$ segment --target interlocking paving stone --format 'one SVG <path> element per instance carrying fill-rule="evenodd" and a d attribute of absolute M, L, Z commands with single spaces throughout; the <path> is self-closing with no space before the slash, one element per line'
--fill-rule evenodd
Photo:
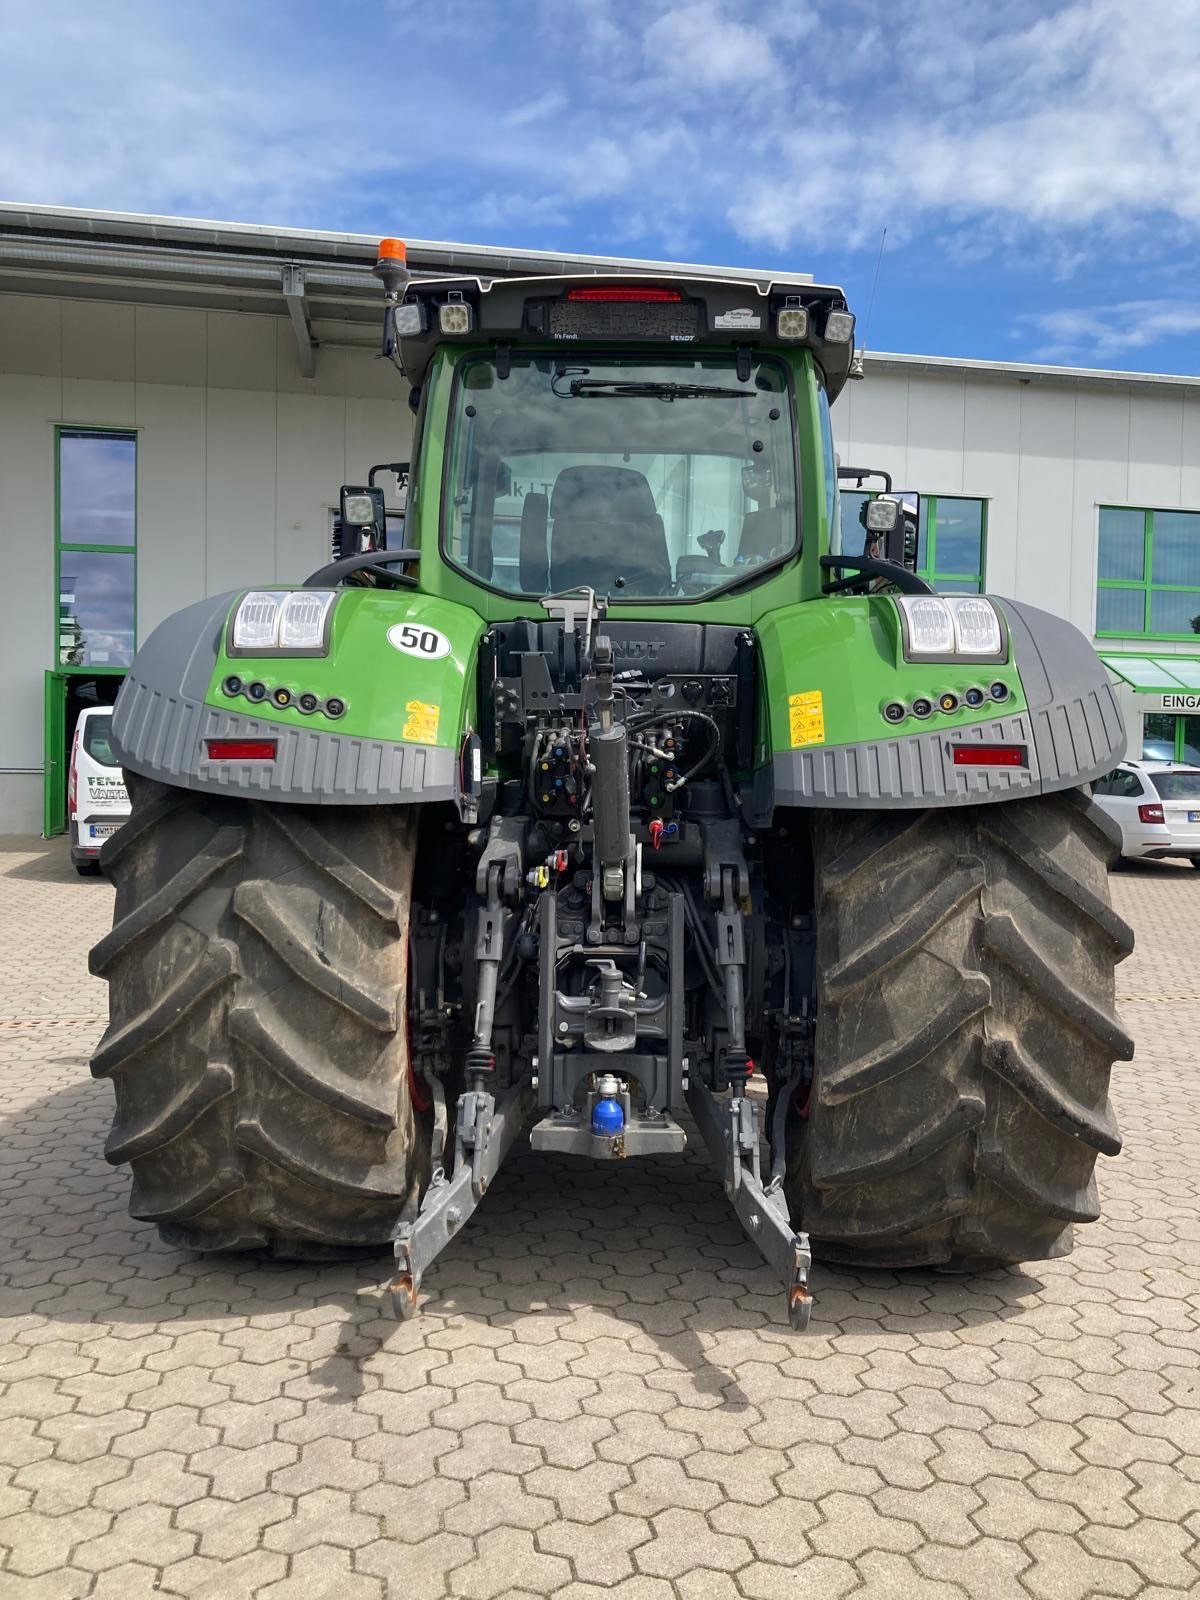
<path fill-rule="evenodd" d="M 103 1025 L 104 987 L 86 973 L 86 950 L 111 919 L 111 890 L 72 873 L 61 841 L 0 840 L 0 945 L 19 954 L 0 971 L 0 1192 L 5 1278 L 0 1291 L 0 1595 L 5 1600 L 325 1600 L 793 1600 L 798 1593 L 869 1600 L 1149 1600 L 1200 1593 L 1200 1000 L 1196 874 L 1169 863 L 1114 876 L 1114 900 L 1138 931 L 1139 949 L 1119 973 L 1123 1013 L 1139 1051 L 1113 1078 L 1127 1148 L 1099 1171 L 1103 1220 L 1080 1231 L 1071 1257 L 972 1279 L 816 1270 L 813 1332 L 798 1338 L 780 1322 L 779 1294 L 696 1152 L 657 1165 L 558 1163 L 518 1147 L 476 1218 L 426 1280 L 429 1298 L 418 1320 L 396 1325 L 379 1291 L 387 1261 L 295 1267 L 175 1251 L 125 1214 L 127 1178 L 102 1160 L 112 1090 L 90 1079 L 86 1062 Z"/>

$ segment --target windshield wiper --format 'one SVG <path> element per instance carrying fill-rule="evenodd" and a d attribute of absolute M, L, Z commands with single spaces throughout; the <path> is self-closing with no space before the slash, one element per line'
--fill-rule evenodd
<path fill-rule="evenodd" d="M 661 381 L 626 381 L 597 378 L 573 378 L 565 390 L 552 384 L 553 392 L 560 397 L 597 397 L 607 395 L 616 396 L 656 398 L 666 402 L 689 398 L 721 397 L 734 398 L 756 398 L 758 390 L 710 385 Z"/>

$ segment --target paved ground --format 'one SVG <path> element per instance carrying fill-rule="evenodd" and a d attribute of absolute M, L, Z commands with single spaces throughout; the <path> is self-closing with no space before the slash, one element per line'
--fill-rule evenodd
<path fill-rule="evenodd" d="M 0 859 L 0 1096 L 11 1119 L 0 1143 L 6 1266 L 0 1408 L 0 1597 L 211 1597 L 568 1600 L 792 1600 L 798 1597 L 1127 1597 L 1200 1593 L 1200 874 L 1164 864 L 1115 877 L 1114 895 L 1142 942 L 1122 971 L 1124 1012 L 1140 1051 L 1115 1084 L 1127 1151 L 1101 1174 L 1105 1213 L 1068 1260 L 977 1280 L 818 1271 L 814 1335 L 793 1337 L 779 1322 L 780 1298 L 699 1161 L 568 1171 L 519 1153 L 478 1218 L 429 1280 L 438 1296 L 416 1324 L 393 1324 L 376 1292 L 385 1263 L 320 1271 L 199 1258 L 170 1249 L 125 1216 L 125 1180 L 100 1159 L 111 1091 L 85 1071 L 105 1002 L 83 967 L 84 949 L 109 923 L 110 889 L 71 873 L 62 846 L 10 840 Z"/>

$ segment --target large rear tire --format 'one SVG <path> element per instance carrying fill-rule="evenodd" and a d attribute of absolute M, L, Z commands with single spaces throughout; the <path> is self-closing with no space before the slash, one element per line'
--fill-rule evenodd
<path fill-rule="evenodd" d="M 114 927 L 91 953 L 91 970 L 109 981 L 110 1023 L 91 1062 L 94 1075 L 112 1080 L 117 1105 L 105 1157 L 132 1167 L 131 1215 L 156 1223 L 167 1242 L 206 1250 L 265 1248 L 283 1257 L 319 1257 L 386 1243 L 398 1218 L 414 1208 L 428 1173 L 428 1133 L 417 1125 L 410 1094 L 407 1017 L 408 920 L 416 831 L 416 809 L 284 806 L 191 793 L 127 774 L 133 815 L 103 851 L 102 864 L 117 889 Z"/>
<path fill-rule="evenodd" d="M 1098 1154 L 1116 1155 L 1121 1141 L 1107 1095 L 1111 1064 L 1134 1053 L 1114 1009 L 1114 968 L 1133 948 L 1132 930 L 1111 908 L 1106 871 L 1115 847 L 1104 818 L 1082 793 L 1071 793 L 985 806 L 920 812 L 826 813 L 814 818 L 819 976 L 815 1081 L 789 1123 L 787 1193 L 794 1217 L 811 1236 L 815 1253 L 833 1262 L 884 1267 L 936 1265 L 969 1270 L 1060 1255 L 1071 1247 L 1072 1225 L 1098 1217 L 1094 1165 Z"/>

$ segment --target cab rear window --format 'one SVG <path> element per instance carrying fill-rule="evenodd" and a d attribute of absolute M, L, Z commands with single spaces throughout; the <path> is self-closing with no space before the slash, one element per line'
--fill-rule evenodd
<path fill-rule="evenodd" d="M 84 725 L 82 744 L 84 751 L 91 759 L 104 766 L 115 767 L 119 764 L 112 747 L 111 738 L 112 716 L 88 718 Z"/>
<path fill-rule="evenodd" d="M 1150 781 L 1163 801 L 1189 800 L 1200 799 L 1200 771 L 1190 772 L 1156 773 L 1150 775 Z"/>

